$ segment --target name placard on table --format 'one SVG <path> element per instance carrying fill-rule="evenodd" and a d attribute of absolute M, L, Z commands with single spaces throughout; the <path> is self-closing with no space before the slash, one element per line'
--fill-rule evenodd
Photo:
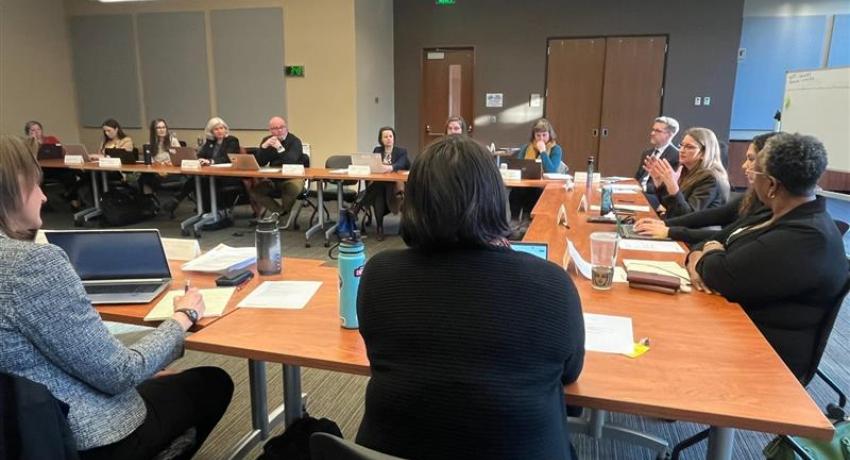
<path fill-rule="evenodd" d="M 98 167 L 113 168 L 121 168 L 121 162 L 120 158 L 114 158 L 106 157 L 104 158 L 100 158 L 98 162 Z"/>
<path fill-rule="evenodd" d="M 370 166 L 366 165 L 349 165 L 347 171 L 347 175 L 362 176 L 367 176 L 371 174 L 371 170 Z"/>
<path fill-rule="evenodd" d="M 183 159 L 180 166 L 181 169 L 190 170 L 197 170 L 201 169 L 201 167 L 200 160 L 193 160 Z"/>
<path fill-rule="evenodd" d="M 303 176 L 305 173 L 305 169 L 303 165 L 286 164 L 282 165 L 281 173 L 284 175 L 296 175 Z"/>
<path fill-rule="evenodd" d="M 83 156 L 79 155 L 68 155 L 64 156 L 64 164 L 67 165 L 82 165 L 84 162 Z"/>

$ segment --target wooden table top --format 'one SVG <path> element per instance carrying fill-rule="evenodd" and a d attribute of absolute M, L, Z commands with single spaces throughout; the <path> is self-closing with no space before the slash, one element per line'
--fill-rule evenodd
<path fill-rule="evenodd" d="M 577 382 L 564 388 L 570 403 L 586 407 L 766 432 L 798 435 L 829 440 L 833 432 L 832 426 L 738 305 L 729 303 L 721 297 L 698 293 L 670 295 L 634 289 L 618 283 L 609 291 L 593 290 L 589 281 L 573 276 L 581 297 L 584 311 L 632 317 L 635 338 L 649 337 L 652 350 L 635 360 L 622 355 L 587 352 L 583 373 Z M 285 270 L 284 279 L 323 280 L 323 286 L 305 309 L 296 311 L 264 310 L 238 310 L 187 339 L 187 346 L 195 350 L 363 375 L 369 375 L 369 365 L 362 339 L 358 332 L 341 328 L 338 316 L 337 271 L 331 266 L 317 266 L 294 273 Z M 525 241 L 544 241 L 550 243 L 550 259 L 561 264 L 567 236 L 575 240 L 575 245 L 585 258 L 589 255 L 589 232 L 613 229 L 603 224 L 587 224 L 576 210 L 581 193 L 567 192 L 560 186 L 551 186 L 544 190 L 539 211 L 526 236 Z M 621 251 L 621 257 L 683 261 L 684 255 Z M 552 211 L 556 212 L 562 202 L 567 205 L 571 228 L 557 227 Z"/>

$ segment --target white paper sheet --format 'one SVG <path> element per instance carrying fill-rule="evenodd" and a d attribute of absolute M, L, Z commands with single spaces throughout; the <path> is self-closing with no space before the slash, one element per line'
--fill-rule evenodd
<path fill-rule="evenodd" d="M 621 239 L 619 242 L 619 248 L 623 250 L 632 250 L 656 252 L 675 253 L 683 253 L 685 252 L 677 242 L 671 241 L 639 240 L 637 239 Z"/>
<path fill-rule="evenodd" d="M 550 173 L 544 173 L 543 175 L 545 179 L 550 180 L 561 180 L 572 179 L 572 176 L 568 174 Z"/>
<path fill-rule="evenodd" d="M 613 282 L 618 283 L 626 283 L 628 282 L 627 278 L 627 274 L 626 270 L 622 267 L 616 266 L 614 271 Z"/>
<path fill-rule="evenodd" d="M 236 290 L 235 286 L 222 288 L 200 289 L 199 291 L 204 300 L 205 309 L 204 318 L 209 317 L 217 317 L 222 315 L 232 295 Z M 174 310 L 174 298 L 185 294 L 183 289 L 169 291 L 145 317 L 144 321 L 162 321 L 172 317 Z"/>
<path fill-rule="evenodd" d="M 238 306 L 244 308 L 300 309 L 304 308 L 322 284 L 320 281 L 265 281 L 245 298 Z"/>
<path fill-rule="evenodd" d="M 651 212 L 651 207 L 644 205 L 638 205 L 619 203 L 614 202 L 614 208 L 618 210 L 632 211 L 637 212 Z M 600 205 L 591 205 L 590 208 L 591 211 L 600 211 Z"/>
<path fill-rule="evenodd" d="M 197 240 L 193 239 L 165 238 L 161 238 L 166 257 L 167 259 L 171 260 L 188 261 L 193 259 L 201 254 L 200 246 Z"/>
<path fill-rule="evenodd" d="M 641 190 L 640 186 L 635 184 L 618 184 L 606 184 L 606 186 L 610 187 L 614 193 L 636 193 Z M 601 187 L 596 190 L 601 191 Z"/>
<path fill-rule="evenodd" d="M 631 318 L 627 317 L 604 315 L 588 313 L 584 313 L 585 337 L 585 350 L 592 351 L 610 353 L 625 354 L 631 353 L 634 349 L 632 322 Z"/>
<path fill-rule="evenodd" d="M 219 163 L 217 164 L 213 164 L 209 165 L 210 167 L 221 168 L 231 168 L 233 164 L 229 163 Z"/>
<path fill-rule="evenodd" d="M 568 247 L 568 252 L 572 261 L 580 274 L 587 279 L 591 279 L 591 264 L 582 258 L 582 257 L 573 244 L 570 240 L 567 241 Z"/>
<path fill-rule="evenodd" d="M 253 247 L 241 247 L 235 248 L 220 243 L 218 246 L 197 258 L 189 262 L 185 263 L 181 268 L 185 271 L 193 271 L 209 273 L 224 273 L 245 268 L 256 262 L 256 249 Z"/>

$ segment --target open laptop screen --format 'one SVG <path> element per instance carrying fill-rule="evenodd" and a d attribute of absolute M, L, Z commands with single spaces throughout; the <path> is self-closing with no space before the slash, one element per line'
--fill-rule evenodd
<path fill-rule="evenodd" d="M 525 242 L 511 241 L 510 243 L 511 247 L 514 251 L 527 253 L 548 261 L 548 245 L 545 243 L 539 243 Z"/>
<path fill-rule="evenodd" d="M 158 230 L 94 230 L 92 231 L 46 231 L 45 235 L 48 242 L 60 247 L 65 251 L 77 273 L 83 281 L 134 279 L 168 279 L 171 275 Z"/>

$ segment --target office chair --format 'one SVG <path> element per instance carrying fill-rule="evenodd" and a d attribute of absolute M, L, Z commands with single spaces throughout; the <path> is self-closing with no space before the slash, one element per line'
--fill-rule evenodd
<path fill-rule="evenodd" d="M 298 219 L 303 208 L 312 208 L 314 216 L 318 209 L 317 204 L 311 201 L 311 196 L 318 196 L 316 191 L 311 190 L 315 182 L 308 178 L 304 182 L 304 186 L 302 190 L 296 198 L 293 208 L 295 212 L 290 211 L 288 220 L 282 228 L 285 229 L 291 228 L 295 230 L 299 229 Z M 311 155 L 306 147 L 303 152 L 303 164 L 305 168 L 309 168 L 311 163 Z"/>
<path fill-rule="evenodd" d="M 844 408 L 846 404 L 846 396 L 830 376 L 818 368 L 835 322 L 844 300 L 850 290 L 850 278 L 848 278 L 836 302 L 825 315 L 817 331 L 817 340 L 807 368 L 802 374 L 796 377 L 805 388 L 817 374 L 831 388 L 838 394 L 838 405 L 831 403 L 827 406 L 827 413 L 830 418 L 840 419 L 844 418 Z M 682 451 L 707 439 L 710 430 L 706 429 L 678 443 L 674 448 L 671 455 L 671 460 L 678 460 Z M 797 450 L 799 448 L 789 436 L 781 437 L 788 442 Z M 803 449 L 799 449 L 798 455 L 801 455 L 804 459 L 808 457 L 801 453 Z"/>
<path fill-rule="evenodd" d="M 359 185 L 360 181 L 354 180 L 344 180 L 340 182 L 332 182 L 322 181 L 323 191 L 323 195 L 325 204 L 329 201 L 337 201 L 338 197 L 337 187 L 343 186 L 343 202 L 352 203 L 356 200 L 359 189 Z M 351 155 L 332 155 L 325 161 L 325 168 L 330 169 L 344 169 L 351 165 Z M 312 226 L 318 210 L 314 210 L 309 221 L 309 225 Z M 323 210 L 328 218 L 330 215 L 326 206 Z M 310 191 L 310 197 L 317 196 L 317 192 Z M 352 190 L 353 185 L 358 185 L 358 189 Z M 340 209 L 344 203 L 338 203 Z"/>
<path fill-rule="evenodd" d="M 317 432 L 310 436 L 310 456 L 311 460 L 400 460 L 400 458 L 375 451 L 327 433 Z"/>
<path fill-rule="evenodd" d="M 848 229 L 850 229 L 850 225 L 846 222 L 839 220 L 835 219 L 834 222 L 838 229 L 842 237 L 847 233 Z"/>

